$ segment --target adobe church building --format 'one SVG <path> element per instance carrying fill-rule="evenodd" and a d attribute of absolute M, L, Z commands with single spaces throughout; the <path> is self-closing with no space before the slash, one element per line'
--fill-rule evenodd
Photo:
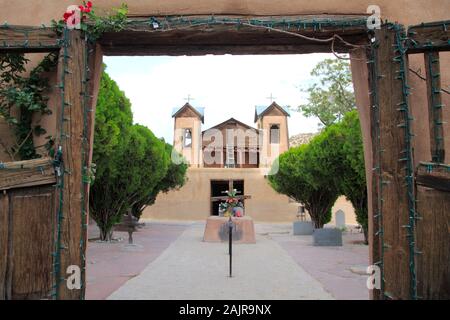
<path fill-rule="evenodd" d="M 174 149 L 184 157 L 189 164 L 186 184 L 182 188 L 158 195 L 155 204 L 144 210 L 143 219 L 167 220 L 204 220 L 211 215 L 218 215 L 219 204 L 224 200 L 226 190 L 236 189 L 245 206 L 245 214 L 252 217 L 256 222 L 288 222 L 296 220 L 299 204 L 288 197 L 277 193 L 269 184 L 267 178 L 272 165 L 279 155 L 289 149 L 288 109 L 274 102 L 270 105 L 255 107 L 255 128 L 233 118 L 227 120 L 206 130 L 202 131 L 205 116 L 203 108 L 197 108 L 188 103 L 173 111 L 174 125 Z M 333 209 L 333 219 L 335 211 L 342 209 L 346 214 L 346 224 L 356 224 L 353 206 L 341 196 Z M 177 161 L 176 156 L 172 161 Z"/>

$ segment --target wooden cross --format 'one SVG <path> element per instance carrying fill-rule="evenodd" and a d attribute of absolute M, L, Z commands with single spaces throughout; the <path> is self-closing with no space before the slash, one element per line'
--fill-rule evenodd
<path fill-rule="evenodd" d="M 214 201 L 225 201 L 230 197 L 226 196 L 218 196 L 216 197 L 211 197 L 211 200 Z M 236 199 L 240 200 L 251 199 L 251 195 L 247 195 L 243 196 L 242 195 L 240 196 L 235 196 Z"/>
<path fill-rule="evenodd" d="M 191 100 L 195 100 L 196 99 L 192 98 L 190 94 L 188 94 L 187 98 L 183 99 L 187 101 L 187 103 L 190 103 Z"/>
<path fill-rule="evenodd" d="M 225 201 L 230 197 L 227 195 L 225 196 L 223 196 L 211 197 L 211 200 L 214 201 L 220 200 L 221 201 Z M 237 195 L 233 198 L 235 198 L 239 200 L 251 199 L 251 195 Z M 227 193 L 227 191 L 222 191 L 222 193 Z M 241 193 L 241 191 L 237 191 L 237 193 Z"/>
<path fill-rule="evenodd" d="M 269 99 L 272 104 L 275 98 L 276 99 L 276 97 L 274 97 L 272 93 L 269 95 L 271 96 L 266 98 Z"/>

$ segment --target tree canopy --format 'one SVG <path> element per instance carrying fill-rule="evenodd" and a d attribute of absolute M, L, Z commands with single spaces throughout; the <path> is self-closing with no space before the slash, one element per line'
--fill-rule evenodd
<path fill-rule="evenodd" d="M 347 199 L 351 202 L 355 210 L 357 222 L 362 226 L 367 243 L 368 219 L 368 203 L 364 156 L 360 123 L 357 111 L 355 110 L 346 114 L 341 122 L 334 124 L 327 128 L 323 134 L 336 151 L 334 158 L 333 165 L 335 173 L 334 178 L 335 182 L 340 194 L 345 195 Z"/>
<path fill-rule="evenodd" d="M 355 110 L 346 114 L 341 121 L 327 127 L 308 144 L 293 148 L 280 155 L 278 173 L 269 177 L 269 181 L 274 189 L 304 204 L 317 228 L 321 227 L 331 219 L 331 209 L 339 195 L 344 195 L 353 204 L 358 222 L 362 227 L 367 241 L 368 215 L 367 193 L 362 138 L 358 114 Z"/>
<path fill-rule="evenodd" d="M 133 204 L 132 208 L 132 212 L 135 217 L 140 218 L 141 215 L 146 206 L 152 205 L 155 201 L 157 196 L 160 192 L 166 193 L 173 189 L 177 189 L 183 186 L 186 181 L 186 177 L 187 165 L 185 161 L 178 162 L 170 161 L 168 167 L 167 171 L 163 178 L 160 180 L 156 186 L 154 186 L 150 192 L 145 193 L 141 199 Z M 172 152 L 174 152 L 171 144 L 165 143 L 165 151 L 167 157 L 171 158 Z"/>
<path fill-rule="evenodd" d="M 355 108 L 355 100 L 352 85 L 352 80 L 350 68 L 350 64 L 345 61 L 337 59 L 327 59 L 317 64 L 315 68 L 312 70 L 311 75 L 317 80 L 304 91 L 309 95 L 308 103 L 300 105 L 297 109 L 307 117 L 314 116 L 319 119 L 323 126 L 328 126 L 342 119 L 345 114 Z"/>
<path fill-rule="evenodd" d="M 317 137 L 308 144 L 293 148 L 280 155 L 277 174 L 269 175 L 269 181 L 272 187 L 278 192 L 286 195 L 305 205 L 316 228 L 322 228 L 324 224 L 328 223 L 331 218 L 331 210 L 338 196 L 338 191 L 333 183 L 330 183 L 330 176 L 333 170 L 327 165 L 328 159 L 320 154 L 319 146 L 323 138 Z"/>
<path fill-rule="evenodd" d="M 96 112 L 96 124 L 95 128 L 93 161 L 96 165 L 95 179 L 91 189 L 90 198 L 91 215 L 97 223 L 101 231 L 101 240 L 110 240 L 112 235 L 112 227 L 119 222 L 129 208 L 138 217 L 147 204 L 152 204 L 158 193 L 183 184 L 186 167 L 182 165 L 175 166 L 171 164 L 171 146 L 155 136 L 147 127 L 137 124 L 133 124 L 133 119 L 130 102 L 112 79 L 104 71 L 101 80 Z"/>

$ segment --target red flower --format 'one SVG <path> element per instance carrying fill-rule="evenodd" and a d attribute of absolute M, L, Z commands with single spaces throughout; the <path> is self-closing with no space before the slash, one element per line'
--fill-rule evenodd
<path fill-rule="evenodd" d="M 92 3 L 93 2 L 89 1 L 84 5 L 86 6 L 79 6 L 81 12 L 86 13 L 87 13 L 91 12 L 92 4 Z"/>
<path fill-rule="evenodd" d="M 67 22 L 69 18 L 73 16 L 74 14 L 75 16 L 75 12 L 74 10 L 70 12 L 65 12 L 63 16 L 65 22 Z"/>

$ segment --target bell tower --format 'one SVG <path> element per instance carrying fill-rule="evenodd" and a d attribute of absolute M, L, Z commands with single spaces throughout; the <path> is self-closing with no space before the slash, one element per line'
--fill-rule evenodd
<path fill-rule="evenodd" d="M 194 108 L 189 102 L 180 108 L 174 109 L 172 116 L 174 119 L 174 141 L 173 146 L 176 151 L 183 155 L 191 167 L 198 167 L 202 165 L 201 150 L 201 127 L 204 120 L 204 108 Z"/>
<path fill-rule="evenodd" d="M 289 148 L 288 118 L 290 115 L 288 109 L 279 105 L 275 102 L 273 102 L 268 106 L 256 106 L 255 111 L 255 122 L 260 133 L 260 157 L 260 167 L 270 167 L 272 163 L 281 153 L 286 152 Z"/>

